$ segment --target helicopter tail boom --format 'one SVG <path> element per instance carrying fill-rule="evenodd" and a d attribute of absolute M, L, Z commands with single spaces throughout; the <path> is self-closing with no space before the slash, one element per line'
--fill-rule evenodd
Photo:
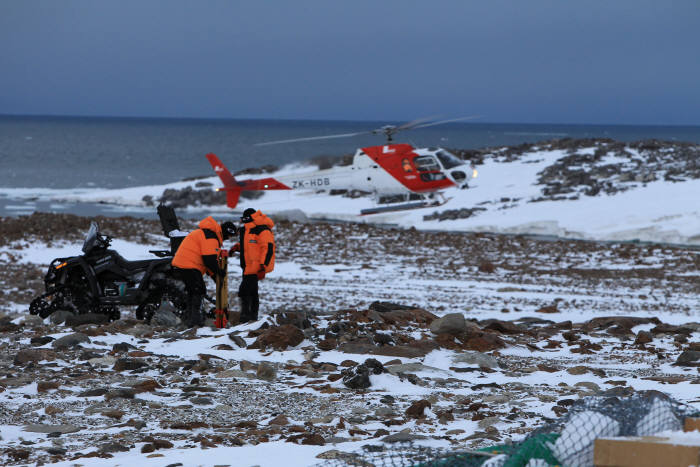
<path fill-rule="evenodd" d="M 242 191 L 277 190 L 288 190 L 292 188 L 271 177 L 259 179 L 237 181 L 235 178 L 215 154 L 209 152 L 206 156 L 212 167 L 223 183 L 224 187 L 218 190 L 227 192 L 227 205 L 232 208 L 236 207 Z"/>

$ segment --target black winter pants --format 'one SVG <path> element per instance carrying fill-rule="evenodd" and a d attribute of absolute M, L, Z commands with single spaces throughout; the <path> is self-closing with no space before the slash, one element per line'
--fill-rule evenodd
<path fill-rule="evenodd" d="M 258 318 L 259 303 L 258 284 L 258 278 L 256 274 L 249 275 L 243 275 L 238 294 L 241 300 L 241 313 L 240 322 L 245 322 L 259 319 Z"/>
<path fill-rule="evenodd" d="M 196 269 L 178 269 L 180 276 L 185 284 L 186 291 L 188 296 L 188 307 L 186 319 L 188 325 L 192 326 L 203 325 L 204 319 L 201 313 L 201 304 L 206 291 L 202 273 Z"/>

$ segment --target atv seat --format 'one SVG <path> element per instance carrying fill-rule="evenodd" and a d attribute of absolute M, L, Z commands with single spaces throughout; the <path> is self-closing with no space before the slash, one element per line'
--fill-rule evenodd
<path fill-rule="evenodd" d="M 159 261 L 154 259 L 146 260 L 130 261 L 123 258 L 120 254 L 113 250 L 113 257 L 117 265 L 122 268 L 129 271 L 145 270 L 155 261 Z"/>

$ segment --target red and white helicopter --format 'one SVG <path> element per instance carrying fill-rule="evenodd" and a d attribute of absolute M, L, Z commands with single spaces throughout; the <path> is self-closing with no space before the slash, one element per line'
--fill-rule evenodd
<path fill-rule="evenodd" d="M 442 192 L 450 187 L 466 188 L 469 180 L 478 176 L 474 166 L 442 148 L 415 148 L 408 144 L 393 144 L 393 135 L 400 131 L 431 126 L 455 121 L 471 119 L 475 116 L 426 123 L 427 119 L 415 120 L 398 126 L 387 125 L 377 129 L 365 132 L 292 139 L 261 143 L 257 145 L 279 144 L 333 138 L 348 137 L 366 134 L 384 134 L 387 139 L 387 144 L 357 149 L 351 165 L 334 167 L 309 173 L 243 180 L 237 180 L 215 154 L 209 153 L 206 157 L 224 184 L 218 191 L 227 191 L 227 205 L 232 208 L 236 207 L 242 191 L 295 190 L 356 190 L 373 193 L 377 203 L 385 206 L 362 210 L 362 215 L 440 205 L 448 201 Z"/>

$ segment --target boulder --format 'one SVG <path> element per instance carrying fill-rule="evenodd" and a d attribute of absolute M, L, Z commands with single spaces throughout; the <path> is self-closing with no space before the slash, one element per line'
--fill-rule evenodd
<path fill-rule="evenodd" d="M 119 388 L 108 391 L 105 395 L 105 400 L 120 399 L 118 398 L 129 399 L 134 399 L 136 392 L 133 388 Z"/>
<path fill-rule="evenodd" d="M 34 315 L 27 315 L 21 323 L 22 325 L 26 327 L 33 328 L 38 327 L 43 325 L 43 320 L 41 317 Z"/>
<path fill-rule="evenodd" d="M 361 364 L 354 367 L 342 371 L 343 377 L 343 384 L 350 389 L 365 389 L 371 386 L 371 383 L 369 377 L 369 369 L 365 364 Z"/>
<path fill-rule="evenodd" d="M 407 306 L 389 302 L 385 302 L 375 301 L 369 305 L 369 310 L 378 312 L 382 313 L 399 310 L 410 310 L 414 308 L 414 307 Z"/>
<path fill-rule="evenodd" d="M 49 343 L 50 342 L 56 339 L 50 336 L 40 336 L 38 337 L 33 337 L 30 339 L 30 343 L 32 346 L 39 347 Z"/>
<path fill-rule="evenodd" d="M 311 323 L 308 316 L 308 313 L 304 311 L 283 311 L 275 314 L 275 320 L 279 326 L 280 325 L 290 324 L 301 329 L 311 328 Z"/>
<path fill-rule="evenodd" d="M 53 350 L 47 349 L 23 349 L 18 352 L 15 357 L 14 362 L 15 365 L 24 365 L 31 362 L 36 363 L 44 360 L 51 361 L 56 360 L 56 354 Z"/>
<path fill-rule="evenodd" d="M 700 351 L 692 350 L 684 350 L 679 356 L 674 365 L 681 366 L 700 366 Z"/>
<path fill-rule="evenodd" d="M 149 337 L 153 335 L 153 331 L 151 326 L 143 323 L 139 323 L 123 331 L 125 333 L 138 338 L 145 337 Z"/>
<path fill-rule="evenodd" d="M 72 333 L 74 334 L 67 335 L 55 340 L 51 344 L 52 348 L 59 350 L 63 350 L 77 346 L 83 343 L 90 343 L 90 340 L 88 336 L 82 333 Z"/>
<path fill-rule="evenodd" d="M 492 334 L 484 333 L 482 335 L 469 338 L 464 343 L 465 349 L 478 351 L 479 352 L 483 352 L 505 348 L 506 346 L 505 342 L 496 335 Z"/>
<path fill-rule="evenodd" d="M 370 370 L 372 374 L 381 374 L 387 372 L 387 371 L 382 364 L 382 363 L 377 360 L 373 358 L 370 358 L 365 360 L 364 365 Z"/>
<path fill-rule="evenodd" d="M 286 324 L 278 327 L 271 327 L 264 331 L 249 348 L 267 349 L 267 347 L 271 347 L 281 352 L 289 347 L 294 347 L 303 342 L 305 336 L 299 328 L 290 324 Z"/>
<path fill-rule="evenodd" d="M 151 324 L 157 326 L 174 327 L 178 325 L 179 319 L 174 312 L 176 311 L 174 306 L 168 301 L 164 301 L 158 309 L 154 313 L 151 319 Z"/>
<path fill-rule="evenodd" d="M 446 371 L 436 367 L 424 365 L 420 363 L 414 362 L 409 363 L 389 365 L 385 366 L 386 371 L 393 375 L 415 373 L 423 371 L 442 372 Z"/>
<path fill-rule="evenodd" d="M 37 433 L 58 433 L 65 434 L 79 432 L 81 428 L 70 424 L 56 425 L 33 424 L 24 426 L 24 431 L 28 432 Z"/>
<path fill-rule="evenodd" d="M 452 358 L 452 362 L 456 364 L 457 363 L 464 363 L 474 365 L 481 367 L 490 368 L 497 368 L 500 366 L 495 358 L 490 355 L 484 353 L 478 352 L 474 352 L 464 351 L 466 352 L 455 354 Z"/>
<path fill-rule="evenodd" d="M 246 348 L 247 344 L 245 340 L 240 336 L 233 333 L 229 333 L 228 335 L 229 339 L 233 342 L 240 348 Z"/>
<path fill-rule="evenodd" d="M 66 317 L 65 324 L 66 326 L 75 327 L 87 324 L 103 324 L 108 323 L 109 319 L 108 315 L 104 314 L 91 313 L 81 314 Z"/>
<path fill-rule="evenodd" d="M 115 363 L 113 369 L 116 371 L 130 371 L 139 369 L 147 366 L 147 363 L 142 360 L 133 358 L 119 358 Z"/>
<path fill-rule="evenodd" d="M 320 341 L 317 345 L 318 348 L 322 350 L 327 351 L 332 350 L 336 348 L 338 344 L 337 340 L 334 338 L 328 338 Z"/>
<path fill-rule="evenodd" d="M 431 407 L 431 403 L 427 400 L 420 400 L 412 403 L 406 411 L 406 416 L 409 418 L 417 419 L 425 417 L 424 412 L 426 407 Z"/>
<path fill-rule="evenodd" d="M 257 378 L 260 379 L 271 382 L 277 379 L 277 375 L 276 370 L 270 363 L 264 362 L 259 362 L 256 373 Z"/>
<path fill-rule="evenodd" d="M 57 325 L 66 322 L 67 319 L 76 315 L 70 311 L 66 310 L 58 310 L 50 315 L 50 319 L 51 323 Z"/>
<path fill-rule="evenodd" d="M 268 425 L 275 425 L 282 426 L 289 425 L 289 421 L 287 417 L 283 414 L 280 414 L 268 422 Z"/>
<path fill-rule="evenodd" d="M 430 325 L 431 332 L 435 334 L 451 334 L 455 335 L 463 333 L 467 328 L 466 321 L 463 314 L 459 313 L 450 313 L 441 318 L 435 319 Z"/>
<path fill-rule="evenodd" d="M 642 345 L 653 342 L 653 337 L 651 333 L 644 331 L 639 331 L 636 336 L 634 344 L 638 345 Z"/>

